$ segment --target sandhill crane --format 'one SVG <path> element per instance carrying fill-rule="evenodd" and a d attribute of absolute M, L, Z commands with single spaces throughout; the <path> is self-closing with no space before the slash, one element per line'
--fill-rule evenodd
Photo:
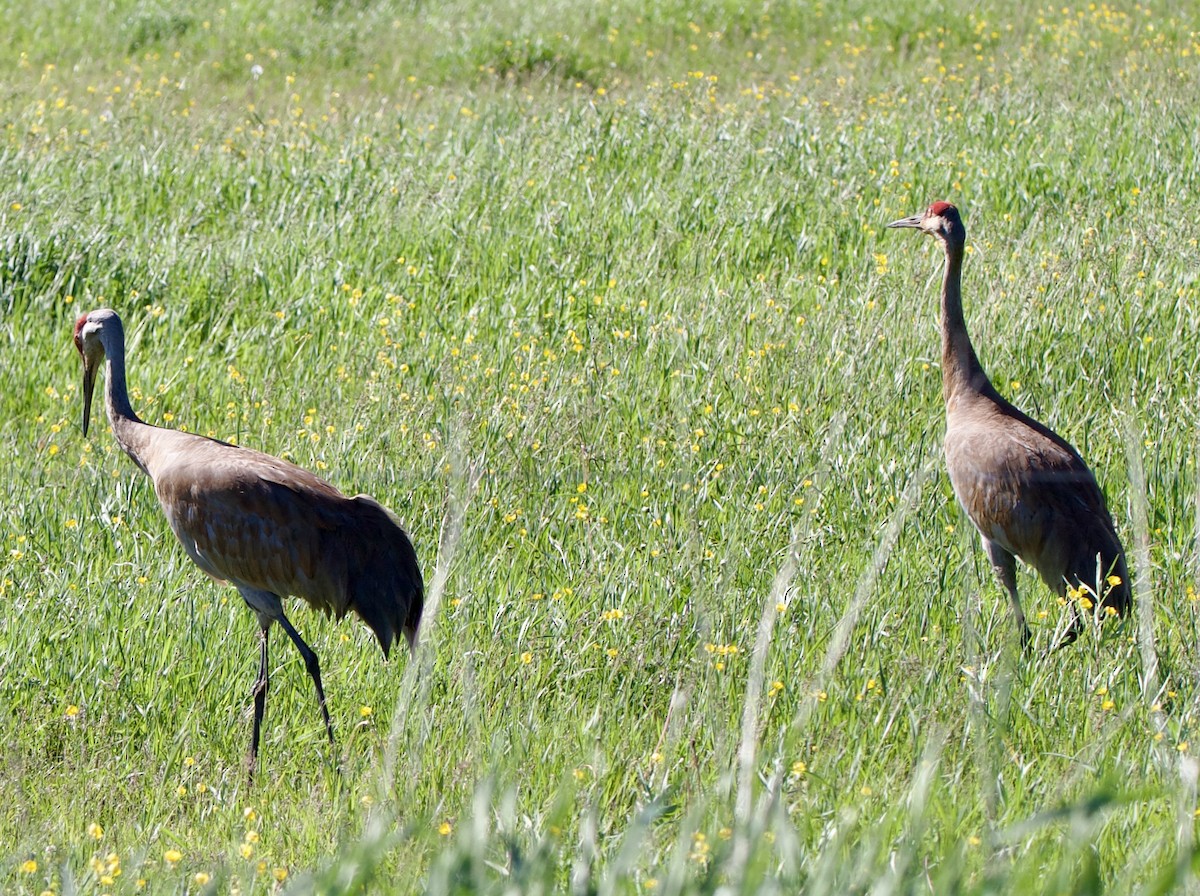
<path fill-rule="evenodd" d="M 99 309 L 78 317 L 73 338 L 83 361 L 83 435 L 87 436 L 94 384 L 99 364 L 106 359 L 105 397 L 108 417 L 117 443 L 150 479 L 173 532 L 196 565 L 211 577 L 231 583 L 258 618 L 260 629 L 260 669 L 253 686 L 254 720 L 248 771 L 254 777 L 268 687 L 268 635 L 271 624 L 277 621 L 297 647 L 313 681 L 331 746 L 335 742 L 316 655 L 284 614 L 282 598 L 293 594 L 338 619 L 353 609 L 374 632 L 386 658 L 398 633 L 414 651 L 424 595 L 423 580 L 411 541 L 390 512 L 367 495 L 348 498 L 330 484 L 302 468 L 272 456 L 205 437 L 146 424 L 134 414 L 126 389 L 125 340 L 121 318 L 111 309 Z"/>
<path fill-rule="evenodd" d="M 961 295 L 961 275 L 966 232 L 957 208 L 939 200 L 924 213 L 889 223 L 888 228 L 914 228 L 934 237 L 942 243 L 946 258 L 941 299 L 942 371 L 947 426 L 944 447 L 950 479 L 957 498 L 978 531 L 995 573 L 1009 595 L 1024 647 L 1031 638 L 1017 594 L 1014 556 L 1031 565 L 1058 596 L 1083 594 L 1098 611 L 1124 615 L 1131 606 L 1131 591 L 1124 552 L 1096 478 L 1071 444 L 1003 399 L 988 379 L 973 348 L 965 326 Z M 1083 627 L 1077 601 L 1071 600 L 1071 621 L 1058 647 L 1073 642 Z"/>

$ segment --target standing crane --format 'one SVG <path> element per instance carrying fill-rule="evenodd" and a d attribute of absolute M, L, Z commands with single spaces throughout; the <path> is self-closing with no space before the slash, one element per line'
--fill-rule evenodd
<path fill-rule="evenodd" d="M 995 573 L 1009 596 L 1024 647 L 1032 639 L 1017 595 L 1015 556 L 1032 566 L 1056 595 L 1086 597 L 1099 613 L 1125 615 L 1131 606 L 1131 591 L 1124 552 L 1097 480 L 1072 445 L 1044 425 L 1027 416 L 1002 397 L 987 378 L 966 331 L 961 294 L 961 273 L 967 232 L 956 207 L 941 200 L 920 214 L 889 223 L 888 228 L 914 228 L 932 236 L 942 244 L 946 258 L 941 299 L 942 376 L 947 425 L 944 447 L 949 476 L 957 498 L 980 535 Z M 1070 600 L 1071 620 L 1058 648 L 1075 641 L 1083 627 L 1078 601 Z"/>
<path fill-rule="evenodd" d="M 283 613 L 282 598 L 292 594 L 339 620 L 352 609 L 376 635 L 386 660 L 396 636 L 402 633 L 414 653 L 424 598 L 423 580 L 412 543 L 392 514 L 369 496 L 347 497 L 321 478 L 277 457 L 202 436 L 154 426 L 140 420 L 131 407 L 126 387 L 125 338 L 121 319 L 112 309 L 99 309 L 78 317 L 73 338 L 83 362 L 83 435 L 87 436 L 96 372 L 105 361 L 105 397 L 108 418 L 118 444 L 150 479 L 173 532 L 196 565 L 211 577 L 231 583 L 257 617 L 260 628 L 260 668 L 253 686 L 254 720 L 248 770 L 254 776 L 268 688 L 268 632 L 277 621 L 299 651 L 312 678 L 331 747 L 335 743 L 317 656 Z"/>

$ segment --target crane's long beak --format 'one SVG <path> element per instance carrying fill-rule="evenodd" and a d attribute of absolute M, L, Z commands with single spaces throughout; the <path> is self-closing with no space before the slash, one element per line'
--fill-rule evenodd
<path fill-rule="evenodd" d="M 88 362 L 84 355 L 83 366 L 83 406 L 82 433 L 86 437 L 89 429 L 90 413 L 96 376 L 96 366 Z"/>
<path fill-rule="evenodd" d="M 921 227 L 924 215 L 919 214 L 891 222 L 886 225 L 887 228 L 902 228 L 921 229 Z"/>

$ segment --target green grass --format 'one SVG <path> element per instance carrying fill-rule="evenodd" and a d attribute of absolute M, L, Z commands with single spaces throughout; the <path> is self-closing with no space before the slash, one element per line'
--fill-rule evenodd
<path fill-rule="evenodd" d="M 1198 734 L 1196 479 L 1200 209 L 1194 90 L 1200 54 L 1194 26 L 1161 3 L 1010 9 L 1011 4 L 552 3 L 313 2 L 159 5 L 118 0 L 107 4 L 15 3 L 0 13 L 8 43 L 0 49 L 0 440 L 10 468 L 0 516 L 0 891 L 18 893 L 228 892 L 634 893 L 1165 892 L 1193 876 Z M 173 539 L 150 487 L 100 423 L 80 437 L 79 363 L 69 339 L 76 314 L 106 304 L 126 320 L 133 404 L 145 419 L 275 452 L 394 509 L 412 535 L 432 591 L 419 658 L 383 662 L 367 630 L 293 605 L 290 616 L 320 655 L 338 742 L 331 753 L 303 665 L 278 633 L 259 781 L 245 781 L 257 625 L 233 590 L 204 579 Z M 1138 614 L 1053 655 L 1021 656 L 1009 610 L 944 475 L 936 307 L 942 257 L 931 241 L 882 226 L 941 197 L 963 209 L 971 245 L 964 282 L 969 328 L 998 389 L 1077 444 L 1103 483 L 1135 571 Z M 1018 581 L 1041 649 L 1065 612 L 1027 570 Z"/>

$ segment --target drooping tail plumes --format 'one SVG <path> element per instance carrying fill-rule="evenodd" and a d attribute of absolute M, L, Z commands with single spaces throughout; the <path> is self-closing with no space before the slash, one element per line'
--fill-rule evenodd
<path fill-rule="evenodd" d="M 349 605 L 374 632 L 385 655 L 389 657 L 392 644 L 402 634 L 411 650 L 415 652 L 419 625 L 424 604 L 424 584 L 414 549 L 408 537 L 392 515 L 373 499 L 360 495 L 352 500 L 362 506 L 364 515 L 370 515 L 375 537 L 361 545 L 362 553 L 352 565 L 354 571 L 352 580 L 348 582 Z"/>

